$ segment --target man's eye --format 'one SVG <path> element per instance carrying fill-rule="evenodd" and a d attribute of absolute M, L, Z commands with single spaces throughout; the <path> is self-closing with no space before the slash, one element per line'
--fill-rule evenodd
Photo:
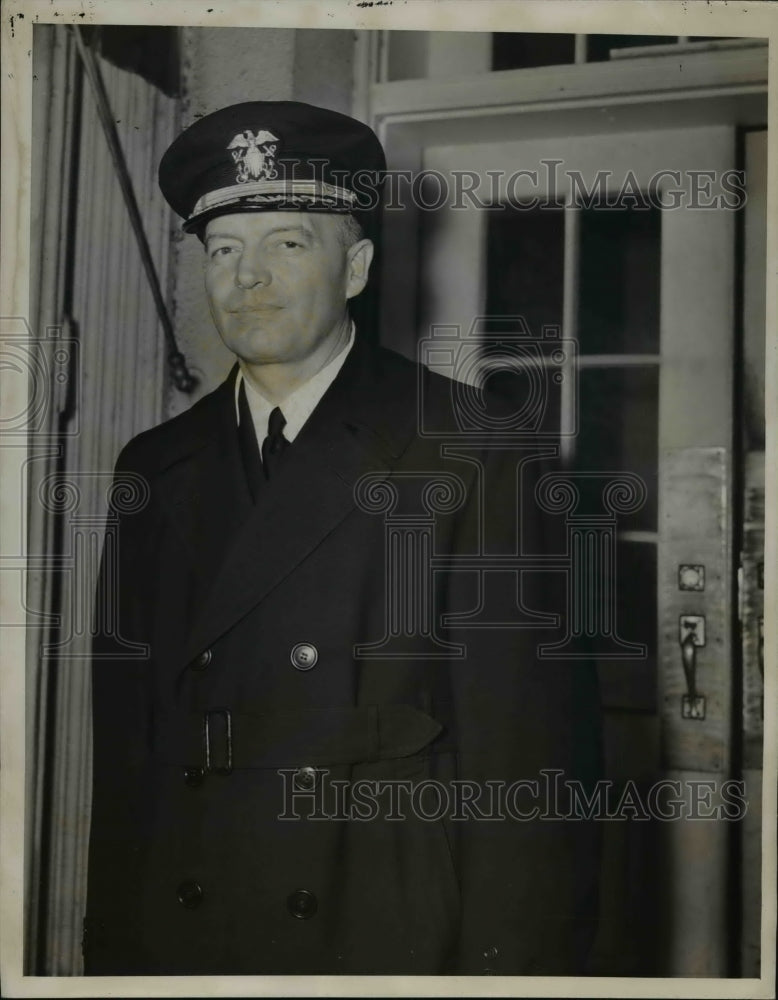
<path fill-rule="evenodd" d="M 223 256 L 234 252 L 237 248 L 230 246 L 222 246 L 214 248 L 211 253 L 211 257 Z"/>

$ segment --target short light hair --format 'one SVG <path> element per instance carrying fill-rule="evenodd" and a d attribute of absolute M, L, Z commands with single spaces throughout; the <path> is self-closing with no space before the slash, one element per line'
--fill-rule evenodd
<path fill-rule="evenodd" d="M 362 226 L 352 214 L 344 214 L 337 217 L 340 223 L 339 230 L 339 237 L 344 249 L 348 249 L 355 243 L 363 239 L 365 235 Z"/>

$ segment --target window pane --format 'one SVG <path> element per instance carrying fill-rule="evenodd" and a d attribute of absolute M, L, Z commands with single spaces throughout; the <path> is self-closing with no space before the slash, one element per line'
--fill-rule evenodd
<path fill-rule="evenodd" d="M 574 465 L 576 471 L 598 473 L 607 472 L 617 475 L 621 470 L 641 476 L 646 488 L 646 501 L 639 511 L 618 516 L 618 529 L 655 531 L 657 526 L 658 384 L 658 367 L 613 369 L 582 369 L 579 374 L 580 399 L 579 432 L 576 438 Z M 602 477 L 594 476 L 582 483 L 582 513 L 595 515 L 607 513 L 602 504 Z"/>
<path fill-rule="evenodd" d="M 555 207 L 526 210 L 506 206 L 491 210 L 487 215 L 486 294 L 486 312 L 489 317 L 522 315 L 532 335 L 540 338 L 543 325 L 562 323 L 564 259 L 564 209 Z M 499 323 L 491 318 L 487 329 L 500 329 Z"/>
<path fill-rule="evenodd" d="M 655 207 L 614 209 L 592 207 L 581 211 L 580 246 L 580 275 L 578 337 L 582 354 L 609 353 L 659 353 L 659 311 L 661 210 Z"/>
<path fill-rule="evenodd" d="M 486 233 L 486 318 L 484 328 L 494 341 L 499 333 L 523 337 L 521 351 L 528 360 L 494 372 L 488 379 L 489 387 L 516 402 L 517 407 L 531 404 L 538 417 L 538 429 L 548 433 L 558 430 L 561 401 L 561 386 L 551 368 L 543 367 L 543 361 L 551 350 L 549 346 L 540 347 L 544 326 L 558 326 L 561 331 L 564 261 L 564 209 L 560 207 L 526 210 L 506 206 L 488 211 Z"/>
<path fill-rule="evenodd" d="M 494 71 L 552 65 L 570 64 L 574 61 L 575 36 L 571 34 L 498 32 L 493 34 L 492 53 L 492 67 Z"/>
<path fill-rule="evenodd" d="M 616 618 L 618 637 L 624 641 L 644 644 L 648 649 L 644 660 L 605 660 L 598 663 L 602 703 L 607 707 L 654 712 L 656 708 L 657 686 L 656 666 L 657 644 L 657 584 L 656 548 L 655 544 L 620 541 L 617 545 L 615 572 Z"/>

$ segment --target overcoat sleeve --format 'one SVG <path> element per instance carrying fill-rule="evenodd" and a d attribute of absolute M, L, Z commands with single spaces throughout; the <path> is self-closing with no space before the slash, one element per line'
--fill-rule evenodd
<path fill-rule="evenodd" d="M 562 614 L 558 628 L 464 628 L 452 636 L 466 645 L 466 657 L 452 664 L 452 689 L 456 715 L 459 778 L 477 790 L 489 819 L 472 817 L 456 825 L 462 914 L 456 973 L 465 974 L 532 975 L 572 975 L 584 972 L 596 929 L 599 870 L 599 834 L 597 822 L 571 816 L 567 788 L 576 781 L 587 793 L 599 778 L 601 763 L 599 699 L 594 663 L 586 659 L 558 660 L 540 655 L 541 644 L 558 641 L 563 635 L 565 586 L 558 573 L 527 571 L 511 579 L 494 572 L 489 583 L 464 573 L 451 575 L 450 592 L 452 607 L 482 606 L 485 620 L 508 622 L 516 617 L 517 607 Z M 565 546 L 539 508 L 534 485 L 550 467 L 544 459 L 518 464 L 508 451 L 500 458 L 484 458 L 482 490 L 472 490 L 458 545 L 464 551 L 488 544 L 493 554 L 509 555 L 516 551 L 557 552 Z"/>
<path fill-rule="evenodd" d="M 140 905 L 140 853 L 148 820 L 143 792 L 147 776 L 151 715 L 149 708 L 149 626 L 143 614 L 143 565 L 148 559 L 148 544 L 153 535 L 153 510 L 149 501 L 148 480 L 139 468 L 132 443 L 121 452 L 115 469 L 95 603 L 95 629 L 92 664 L 93 734 L 93 787 L 86 914 L 83 946 L 86 974 L 121 974 L 127 955 L 137 954 L 138 916 Z"/>

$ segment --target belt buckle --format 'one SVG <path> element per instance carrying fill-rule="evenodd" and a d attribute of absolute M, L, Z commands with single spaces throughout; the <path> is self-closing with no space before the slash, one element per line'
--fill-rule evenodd
<path fill-rule="evenodd" d="M 205 772 L 222 775 L 228 775 L 232 773 L 233 765 L 232 730 L 231 714 L 229 709 L 220 708 L 204 711 L 204 727 L 203 732 L 205 756 Z M 212 746 L 211 717 L 221 716 L 224 721 L 224 728 L 226 740 L 226 762 L 215 766 L 212 761 Z"/>

